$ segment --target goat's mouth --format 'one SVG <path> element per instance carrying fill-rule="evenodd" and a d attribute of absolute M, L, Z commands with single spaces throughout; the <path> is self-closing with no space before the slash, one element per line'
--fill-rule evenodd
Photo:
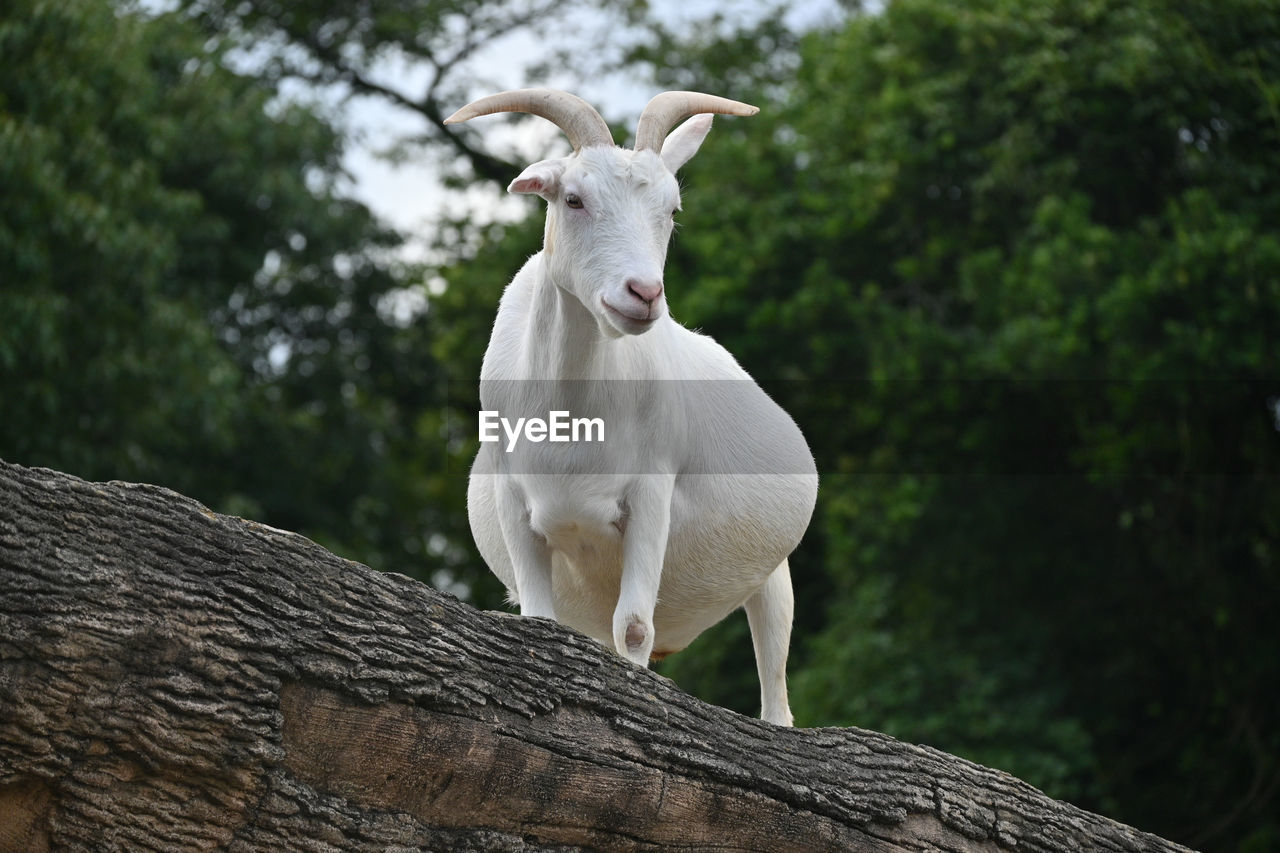
<path fill-rule="evenodd" d="M 608 313 L 612 315 L 615 325 L 619 326 L 622 331 L 629 333 L 636 333 L 646 331 L 661 315 L 661 307 L 657 304 L 651 304 L 640 310 L 639 315 L 626 312 L 610 304 L 602 295 L 600 301 Z"/>

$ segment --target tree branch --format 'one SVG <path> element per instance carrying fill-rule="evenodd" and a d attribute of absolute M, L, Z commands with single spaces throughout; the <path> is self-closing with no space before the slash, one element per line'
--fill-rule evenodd
<path fill-rule="evenodd" d="M 1175 851 L 1175 845 L 1046 797 L 1005 773 L 858 729 L 782 730 L 706 704 L 554 622 L 481 612 L 415 581 L 346 562 L 296 534 L 217 514 L 164 488 L 120 483 L 91 484 L 67 475 L 0 463 L 0 849 L 41 850 L 411 848 L 470 850 L 626 849 L 863 850 Z"/>
<path fill-rule="evenodd" d="M 294 67 L 290 73 L 303 80 L 322 85 L 340 81 L 347 83 L 354 91 L 371 96 L 380 97 L 402 108 L 419 113 L 430 123 L 443 141 L 469 162 L 478 178 L 495 182 L 504 186 L 520 171 L 520 167 L 469 145 L 460 132 L 451 129 L 443 123 L 447 115 L 434 95 L 445 68 L 437 65 L 437 79 L 432 82 L 422 100 L 417 100 L 392 87 L 376 82 L 357 69 L 344 62 L 336 51 L 326 49 L 316 41 L 300 35 L 295 35 L 296 40 L 308 49 L 325 70 L 310 74 Z"/>

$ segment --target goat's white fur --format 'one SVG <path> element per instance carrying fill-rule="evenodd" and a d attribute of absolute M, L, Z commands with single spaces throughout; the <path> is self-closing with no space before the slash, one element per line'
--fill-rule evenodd
<path fill-rule="evenodd" d="M 695 154 L 711 127 L 710 114 L 691 118 L 668 136 L 659 153 L 598 146 L 529 166 L 509 187 L 511 192 L 536 193 L 548 202 L 543 250 L 529 259 L 504 292 L 481 371 L 482 408 L 507 412 L 545 412 L 567 405 L 606 416 L 607 442 L 602 445 L 522 444 L 508 454 L 498 444 L 482 444 L 467 488 L 469 520 L 480 552 L 526 616 L 555 618 L 611 647 L 637 664 L 680 649 L 740 606 L 747 610 L 761 684 L 762 718 L 775 724 L 791 725 L 785 671 L 793 613 L 788 557 L 808 525 L 816 498 L 817 476 L 811 454 L 798 428 L 720 345 L 671 319 L 660 286 L 679 193 L 674 173 Z M 581 199 L 581 209 L 566 204 L 570 195 Z"/>

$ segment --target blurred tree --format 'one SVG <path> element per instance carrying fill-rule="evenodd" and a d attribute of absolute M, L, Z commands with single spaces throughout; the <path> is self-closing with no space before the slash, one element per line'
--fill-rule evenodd
<path fill-rule="evenodd" d="M 61 9 L 19 1 L 0 16 L 0 272 L 0 315 L 6 319 L 0 338 L 0 447 L 8 458 L 58 465 L 94 477 L 110 473 L 147 478 L 161 473 L 170 454 L 194 445 L 225 453 L 231 445 L 237 371 L 233 361 L 218 346 L 199 309 L 177 288 L 165 288 L 165 276 L 177 262 L 178 246 L 173 223 L 192 221 L 202 203 L 197 195 L 165 183 L 161 164 L 183 140 L 170 116 L 154 114 L 163 95 L 149 65 L 149 46 L 142 28 L 116 18 L 109 8 L 80 4 Z"/>
<path fill-rule="evenodd" d="M 18 3 L 0 15 L 0 281 L 0 314 L 8 322 L 0 340 L 0 456 L 98 478 L 118 477 L 168 484 L 219 508 L 306 533 L 356 560 L 426 576 L 463 556 L 432 532 L 458 522 L 442 495 L 440 439 L 422 444 L 423 414 L 443 401 L 421 312 L 404 309 L 419 274 L 390 259 L 400 240 L 340 192 L 342 139 L 314 106 L 278 100 L 271 85 L 227 70 L 225 42 L 208 42 L 176 14 L 148 17 L 104 5 Z"/>
<path fill-rule="evenodd" d="M 412 0 L 395 4 L 345 3 L 322 0 L 283 3 L 272 0 L 179 0 L 179 8 L 207 31 L 242 42 L 260 66 L 259 76 L 271 81 L 300 80 L 316 86 L 334 86 L 346 95 L 373 97 L 423 119 L 419 134 L 396 141 L 401 156 L 420 156 L 433 150 L 444 155 L 438 162 L 449 175 L 464 163 L 474 176 L 504 185 L 523 167 L 512 162 L 513 153 L 493 154 L 493 146 L 476 145 L 474 128 L 446 127 L 442 121 L 459 107 L 478 96 L 504 87 L 486 78 L 484 68 L 475 60 L 487 50 L 513 43 L 512 35 L 542 40 L 553 31 L 565 47 L 555 50 L 545 40 L 530 60 L 530 78 L 545 78 L 555 69 L 587 76 L 604 52 L 579 50 L 580 44 L 599 44 L 602 32 L 617 37 L 617 27 L 642 18 L 647 5 L 641 0 Z"/>

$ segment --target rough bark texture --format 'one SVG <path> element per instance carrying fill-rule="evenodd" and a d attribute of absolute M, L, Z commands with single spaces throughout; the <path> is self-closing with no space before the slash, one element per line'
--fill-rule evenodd
<path fill-rule="evenodd" d="M 1007 774 L 860 729 L 782 730 L 701 702 L 553 622 L 479 611 L 413 580 L 346 562 L 300 536 L 218 514 L 163 488 L 120 483 L 92 484 L 66 475 L 0 463 L 0 850 L 573 850 L 577 849 L 1171 851 L 1180 847 L 1052 799 Z"/>

